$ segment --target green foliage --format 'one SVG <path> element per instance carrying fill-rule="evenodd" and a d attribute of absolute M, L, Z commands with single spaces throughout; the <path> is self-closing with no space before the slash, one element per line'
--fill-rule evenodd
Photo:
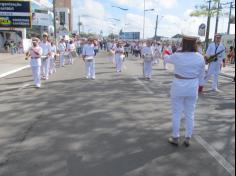
<path fill-rule="evenodd" d="M 204 16 L 202 17 L 208 16 L 208 4 L 199 4 L 201 5 L 197 5 L 196 4 L 195 9 L 190 15 L 190 16 L 199 17 Z M 211 16 L 216 16 L 218 11 L 218 2 L 221 0 L 213 0 L 212 2 L 211 9 L 210 14 L 211 12 Z M 224 14 L 222 12 L 222 8 L 220 8 L 219 12 L 221 13 L 219 14 L 223 16 Z"/>

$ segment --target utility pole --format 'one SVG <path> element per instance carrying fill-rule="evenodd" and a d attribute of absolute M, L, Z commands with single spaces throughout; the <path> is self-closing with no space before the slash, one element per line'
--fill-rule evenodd
<path fill-rule="evenodd" d="M 145 16 L 146 12 L 146 0 L 144 0 L 144 12 L 143 25 L 143 41 L 145 38 L 145 24 L 146 20 L 145 22 L 146 18 Z"/>
<path fill-rule="evenodd" d="M 54 21 L 54 34 L 55 40 L 57 43 L 57 31 L 56 18 L 56 0 L 53 0 L 53 7 Z"/>
<path fill-rule="evenodd" d="M 229 18 L 228 27 L 227 34 L 229 35 L 230 34 L 230 30 L 231 20 L 233 5 L 233 2 L 230 2 L 230 9 Z"/>
<path fill-rule="evenodd" d="M 209 42 L 210 27 L 211 19 L 211 6 L 212 0 L 209 0 L 208 3 L 209 3 L 208 14 L 207 26 L 206 37 L 205 41 L 206 43 L 206 50 L 208 48 Z"/>
<path fill-rule="evenodd" d="M 221 5 L 221 0 L 218 0 L 218 4 L 217 11 L 216 21 L 215 34 L 219 33 L 218 32 L 218 31 L 219 17 Z"/>
<path fill-rule="evenodd" d="M 155 32 L 155 39 L 157 42 L 157 33 L 158 23 L 159 17 L 157 13 L 156 23 Z"/>
<path fill-rule="evenodd" d="M 81 22 L 80 17 L 79 15 L 79 20 L 78 24 L 79 36 L 81 33 Z"/>

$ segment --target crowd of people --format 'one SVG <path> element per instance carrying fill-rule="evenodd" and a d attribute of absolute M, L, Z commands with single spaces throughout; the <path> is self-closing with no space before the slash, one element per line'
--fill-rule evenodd
<path fill-rule="evenodd" d="M 213 75 L 212 90 L 219 93 L 218 82 L 219 76 L 226 54 L 226 50 L 221 41 L 222 36 L 219 34 L 215 35 L 215 41 L 211 44 L 209 46 L 204 55 L 202 46 L 197 37 L 192 37 L 184 36 L 181 44 L 173 45 L 166 43 L 158 42 L 149 40 L 145 41 L 125 41 L 117 40 L 101 41 L 90 38 L 86 39 L 62 37 L 57 45 L 48 38 L 48 34 L 44 33 L 42 41 L 34 37 L 32 47 L 27 54 L 27 58 L 31 58 L 31 65 L 35 84 L 37 89 L 41 87 L 41 79 L 48 80 L 50 75 L 56 72 L 56 66 L 55 62 L 57 57 L 59 58 L 59 67 L 65 67 L 66 64 L 74 64 L 74 59 L 78 54 L 82 58 L 85 64 L 86 76 L 87 79 L 96 79 L 96 61 L 96 56 L 99 50 L 103 50 L 107 52 L 112 62 L 115 63 L 117 73 L 122 72 L 123 64 L 130 54 L 143 60 L 143 75 L 145 79 L 150 80 L 152 77 L 152 65 L 159 64 L 161 59 L 165 70 L 168 63 L 174 65 L 174 79 L 171 88 L 171 97 L 173 117 L 173 133 L 171 138 L 169 138 L 169 143 L 179 146 L 180 136 L 180 125 L 182 113 L 185 113 L 186 123 L 186 131 L 184 143 L 187 147 L 190 145 L 190 141 L 192 137 L 194 126 L 194 113 L 199 93 L 203 92 L 204 85 L 205 85 Z M 232 47 L 230 57 L 234 56 Z M 206 64 L 209 65 L 208 71 L 205 70 Z"/>

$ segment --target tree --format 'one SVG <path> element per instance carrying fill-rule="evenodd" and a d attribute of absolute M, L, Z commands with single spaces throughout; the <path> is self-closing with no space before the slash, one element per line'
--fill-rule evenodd
<path fill-rule="evenodd" d="M 197 5 L 196 4 L 195 9 L 190 15 L 190 16 L 201 17 L 201 16 L 206 17 L 207 17 L 209 12 L 209 8 L 207 4 L 203 4 L 201 5 Z M 210 11 L 211 16 L 216 16 L 218 11 L 218 2 L 219 4 L 220 0 L 212 0 L 213 4 Z M 219 9 L 221 12 L 222 10 L 222 8 Z"/>

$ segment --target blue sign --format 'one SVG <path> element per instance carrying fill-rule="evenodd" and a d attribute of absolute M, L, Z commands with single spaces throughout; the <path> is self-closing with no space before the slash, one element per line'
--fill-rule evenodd
<path fill-rule="evenodd" d="M 31 16 L 31 5 L 30 1 L 16 1 L 0 0 L 0 27 L 20 28 L 31 28 L 32 23 Z"/>
<path fill-rule="evenodd" d="M 121 32 L 120 38 L 124 40 L 139 40 L 140 38 L 140 32 L 123 32 L 122 34 Z"/>

